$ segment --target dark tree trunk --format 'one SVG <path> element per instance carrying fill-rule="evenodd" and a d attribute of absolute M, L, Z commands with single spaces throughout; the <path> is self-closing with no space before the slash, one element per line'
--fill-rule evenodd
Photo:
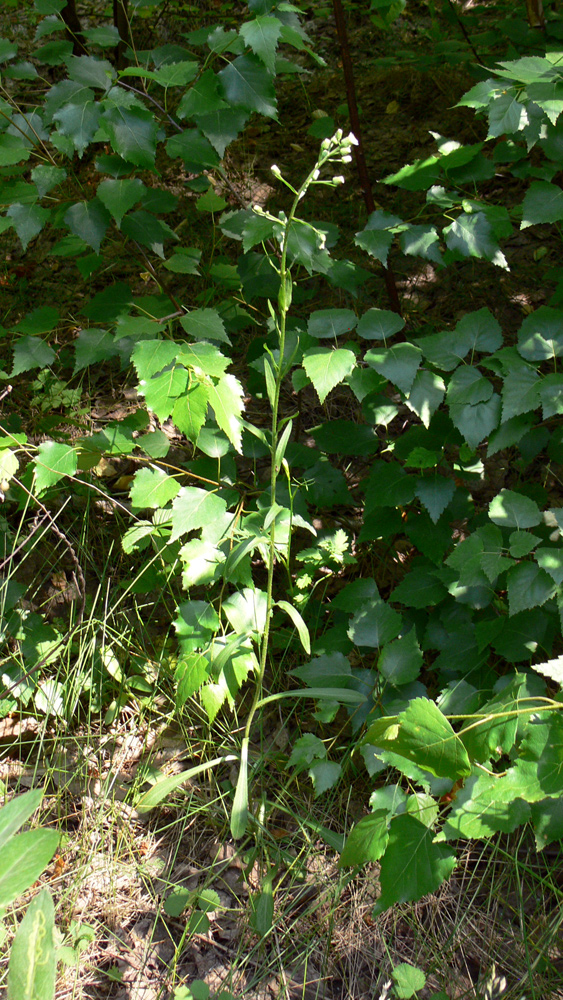
<path fill-rule="evenodd" d="M 123 68 L 125 57 L 125 49 L 131 43 L 128 15 L 127 8 L 128 4 L 128 0 L 113 0 L 113 14 L 114 24 L 117 28 L 120 36 L 120 41 L 115 50 L 115 57 L 116 67 L 119 69 Z"/>
<path fill-rule="evenodd" d="M 67 0 L 67 4 L 60 13 L 66 26 L 66 35 L 73 44 L 73 54 L 79 56 L 88 54 L 84 37 L 82 34 L 80 21 L 76 11 L 75 0 Z"/>

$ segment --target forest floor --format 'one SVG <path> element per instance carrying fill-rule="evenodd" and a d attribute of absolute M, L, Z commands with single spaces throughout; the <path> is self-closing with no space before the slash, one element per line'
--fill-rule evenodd
<path fill-rule="evenodd" d="M 422 969 L 428 978 L 418 997 L 556 1000 L 563 996 L 563 951 L 556 941 L 544 948 L 563 893 L 563 867 L 558 850 L 537 854 L 527 833 L 502 837 L 491 845 L 468 845 L 450 882 L 422 903 L 401 905 L 374 920 L 370 914 L 377 894 L 377 867 L 352 878 L 337 869 L 334 853 L 322 838 L 322 830 L 343 831 L 362 813 L 366 793 L 357 785 L 314 802 L 304 780 L 286 792 L 284 772 L 268 771 L 268 795 L 280 802 L 280 823 L 260 852 L 247 842 L 238 848 L 228 836 L 228 808 L 233 778 L 228 766 L 191 781 L 154 814 L 142 814 L 123 801 L 151 767 L 172 774 L 219 752 L 210 743 L 229 748 L 229 722 L 210 738 L 204 716 L 170 724 L 170 695 L 164 689 L 145 714 L 127 707 L 108 725 L 84 722 L 63 737 L 32 719 L 7 718 L 0 721 L 0 779 L 6 788 L 24 788 L 47 776 L 55 794 L 46 798 L 44 822 L 55 819 L 64 836 L 60 850 L 44 878 L 57 900 L 57 920 L 74 955 L 59 980 L 56 1000 L 166 1000 L 196 979 L 249 1000 L 376 1000 L 387 996 L 391 970 L 404 961 Z M 470 110 L 453 106 L 474 81 L 463 67 L 372 66 L 373 56 L 387 56 L 397 49 L 428 51 L 430 20 L 422 5 L 383 35 L 358 14 L 350 20 L 350 38 L 366 152 L 378 207 L 403 215 L 416 212 L 419 197 L 378 183 L 382 178 L 434 149 L 434 132 L 468 143 L 483 139 L 483 128 Z M 469 261 L 444 270 L 403 257 L 391 260 L 409 328 L 448 328 L 466 312 L 487 305 L 506 329 L 516 329 L 526 313 L 549 298 L 548 263 L 557 261 L 557 244 L 547 226 L 544 232 L 517 233 L 503 247 L 512 269 L 505 272 L 483 261 Z M 324 112 L 348 132 L 343 78 L 333 18 L 313 14 L 305 25 L 326 67 L 287 77 L 280 90 L 279 123 L 258 121 L 229 150 L 225 165 L 230 185 L 221 192 L 237 208 L 232 189 L 243 199 L 283 207 L 269 169 L 273 162 L 293 181 L 316 156 L 319 141 L 307 135 L 315 112 Z M 67 318 L 66 335 L 70 344 L 84 304 L 103 287 L 103 276 L 81 281 L 70 259 L 52 256 L 42 237 L 24 257 L 8 232 L 3 322 L 6 327 L 32 308 L 55 301 Z M 27 564 L 21 581 L 34 588 L 38 603 L 52 602 L 52 616 L 64 617 L 70 602 L 67 567 L 58 546 L 46 537 Z M 351 169 L 343 192 L 324 188 L 307 203 L 310 215 L 338 225 L 344 235 L 340 253 L 355 258 L 353 238 L 366 222 L 362 194 Z M 89 508 L 91 549 L 115 546 L 120 533 L 119 498 L 133 465 L 119 459 L 100 471 L 100 484 L 117 502 Z M 91 373 L 78 406 L 92 423 L 118 418 L 132 405 L 128 388 L 101 371 Z M 49 433 L 45 422 L 64 386 L 16 386 L 11 404 L 24 413 L 31 435 Z M 274 930 L 261 942 L 250 900 L 263 886 L 265 875 L 274 877 Z M 272 714 L 265 723 L 271 760 L 299 733 L 299 718 Z M 130 285 L 135 295 L 155 294 L 159 289 L 143 267 L 117 260 L 114 277 Z M 382 274 L 374 267 L 361 293 L 362 306 L 388 307 Z M 195 26 L 176 17 L 158 27 L 166 42 Z M 511 472 L 498 465 L 489 468 L 488 483 L 497 492 Z M 110 625 L 116 632 L 140 610 L 123 604 Z M 323 288 L 314 308 L 339 304 L 340 293 Z M 159 610 L 148 607 L 155 650 L 158 646 Z M 186 913 L 175 914 L 170 895 L 193 900 Z M 77 534 L 84 511 L 69 512 L 69 533 Z M 244 702 L 232 722 L 232 733 L 244 725 Z M 130 570 L 117 556 L 113 583 Z M 194 245 L 207 239 L 203 224 L 190 235 Z M 174 293 L 189 298 L 192 285 L 170 285 Z M 305 820 L 299 819 L 291 795 L 299 795 Z M 491 197 L 505 181 L 499 174 L 490 183 Z M 537 280 L 539 245 L 543 249 L 542 280 Z M 92 583 L 89 599 L 104 601 Z M 310 423 L 318 403 L 311 397 Z M 14 13 L 12 31 L 22 30 Z"/>

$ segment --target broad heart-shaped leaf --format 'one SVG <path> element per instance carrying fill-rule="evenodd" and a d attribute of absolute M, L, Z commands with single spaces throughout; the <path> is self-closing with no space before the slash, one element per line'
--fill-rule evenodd
<path fill-rule="evenodd" d="M 200 173 L 205 169 L 215 168 L 220 162 L 218 154 L 208 139 L 196 128 L 190 128 L 170 138 L 166 144 L 166 151 L 171 158 L 180 158 L 189 172 Z"/>
<path fill-rule="evenodd" d="M 262 61 L 271 74 L 275 74 L 276 50 L 282 26 L 279 18 L 266 15 L 260 15 L 253 20 L 242 25 L 239 32 L 245 42 Z"/>
<path fill-rule="evenodd" d="M 21 242 L 24 252 L 27 248 L 29 243 L 44 227 L 51 215 L 50 211 L 35 204 L 22 204 L 17 202 L 10 205 L 6 214 L 15 230 Z"/>
<path fill-rule="evenodd" d="M 439 246 L 439 237 L 437 231 L 433 226 L 425 225 L 412 225 L 405 231 L 400 234 L 399 241 L 401 249 L 405 254 L 418 256 L 432 261 L 440 265 L 442 261 L 442 255 Z"/>
<path fill-rule="evenodd" d="M 209 404 L 213 409 L 218 426 L 223 430 L 237 451 L 242 453 L 242 427 L 241 414 L 244 407 L 243 399 L 244 393 L 240 383 L 232 374 L 225 374 L 216 384 L 212 384 L 209 389 Z"/>
<path fill-rule="evenodd" d="M 134 240 L 148 247 L 164 260 L 164 242 L 171 239 L 178 240 L 179 238 L 176 234 L 167 224 L 150 213 L 140 210 L 128 214 L 122 221 L 120 230 Z"/>
<path fill-rule="evenodd" d="M 491 225 L 484 212 L 478 212 L 474 214 L 462 213 L 450 226 L 445 227 L 443 231 L 448 249 L 459 252 L 463 257 L 470 257 L 485 258 L 502 267 L 507 267 L 506 261 L 494 237 Z"/>
<path fill-rule="evenodd" d="M 489 506 L 489 519 L 501 527 L 509 527 L 521 529 L 529 528 L 540 524 L 542 517 L 538 505 L 529 497 L 511 490 L 504 489 L 492 500 Z"/>
<path fill-rule="evenodd" d="M 31 901 L 19 926 L 11 948 L 7 986 L 7 1000 L 52 1000 L 55 994 L 56 970 L 57 962 L 54 935 L 55 926 L 53 901 L 50 892 L 44 888 Z"/>
<path fill-rule="evenodd" d="M 322 405 L 328 394 L 335 386 L 343 381 L 354 369 L 356 362 L 356 357 L 353 351 L 343 349 L 315 348 L 306 352 L 303 359 L 303 366 L 318 395 Z"/>
<path fill-rule="evenodd" d="M 161 468 L 142 468 L 135 473 L 130 491 L 131 506 L 134 511 L 149 508 L 165 507 L 168 502 L 176 496 L 180 489 L 178 482 L 173 477 L 168 475 Z"/>
<path fill-rule="evenodd" d="M 376 598 L 364 602 L 353 617 L 347 632 L 350 639 L 358 646 L 381 647 L 399 635 L 402 627 L 402 619 L 400 615 L 380 599 Z"/>
<path fill-rule="evenodd" d="M 541 306 L 525 318 L 518 333 L 518 353 L 528 361 L 542 361 L 551 359 L 563 354 L 563 310 Z"/>
<path fill-rule="evenodd" d="M 373 308 L 363 314 L 357 325 L 357 334 L 364 339 L 369 340 L 385 340 L 404 328 L 405 320 L 396 313 L 389 310 Z"/>
<path fill-rule="evenodd" d="M 436 374 L 425 369 L 418 369 L 409 393 L 405 400 L 408 407 L 419 416 L 423 424 L 428 428 L 432 417 L 441 404 L 445 393 L 445 384 L 442 378 Z"/>
<path fill-rule="evenodd" d="M 65 476 L 72 476 L 76 473 L 78 457 L 76 450 L 72 447 L 64 444 L 48 441 L 39 445 L 37 457 L 35 461 L 35 491 L 38 496 L 47 488 L 57 482 Z"/>
<path fill-rule="evenodd" d="M 136 108 L 129 108 L 108 103 L 101 119 L 109 137 L 112 148 L 124 159 L 139 167 L 150 168 L 154 167 L 158 129 L 158 125 L 152 113 Z"/>
<path fill-rule="evenodd" d="M 422 359 L 422 351 L 414 345 L 409 343 L 400 343 L 388 348 L 373 348 L 366 352 L 364 359 L 368 365 L 395 384 L 405 394 L 411 390 L 415 376 Z"/>
<path fill-rule="evenodd" d="M 104 180 L 97 187 L 97 197 L 105 206 L 119 226 L 124 215 L 140 200 L 147 189 L 139 178 Z"/>
<path fill-rule="evenodd" d="M 525 229 L 531 225 L 542 223 L 553 223 L 563 219 L 563 192 L 558 185 L 541 181 L 535 181 L 530 184 L 522 206 L 522 216 L 521 229 Z"/>
<path fill-rule="evenodd" d="M 377 666 L 378 672 L 384 676 L 390 683 L 397 687 L 415 680 L 419 675 L 423 660 L 422 655 L 416 636 L 414 627 L 408 634 L 385 645 L 380 655 Z"/>
<path fill-rule="evenodd" d="M 394 720 L 380 719 L 370 727 L 365 737 L 365 741 L 403 756 L 438 777 L 447 777 L 455 780 L 468 776 L 471 772 L 471 765 L 465 746 L 448 721 L 434 702 L 429 699 L 420 697 L 411 701 L 407 709 L 399 715 L 393 725 L 388 724 Z"/>
<path fill-rule="evenodd" d="M 59 835 L 56 831 L 45 829 L 36 829 L 21 833 L 11 839 L 2 849 L 2 859 L 0 869 L 0 909 L 4 909 L 34 884 L 50 861 L 59 843 Z"/>
<path fill-rule="evenodd" d="M 229 104 L 241 107 L 250 111 L 255 111 L 267 117 L 277 119 L 276 99 L 272 76 L 257 57 L 250 55 L 239 56 L 231 62 L 218 74 L 225 98 Z"/>
<path fill-rule="evenodd" d="M 509 605 L 509 612 L 511 616 L 525 610 L 542 605 L 556 593 L 556 585 L 550 576 L 534 562 L 521 562 L 508 571 L 507 582 Z"/>
<path fill-rule="evenodd" d="M 416 488 L 416 494 L 428 512 L 435 525 L 452 499 L 455 491 L 455 484 L 453 480 L 447 479 L 441 476 L 437 476 L 432 478 L 419 479 Z"/>
<path fill-rule="evenodd" d="M 14 350 L 14 360 L 12 372 L 13 376 L 37 367 L 43 368 L 51 364 L 56 355 L 54 351 L 51 347 L 38 337 L 27 336 L 17 340 Z"/>
<path fill-rule="evenodd" d="M 473 450 L 498 426 L 501 415 L 501 400 L 497 393 L 493 393 L 489 401 L 472 405 L 468 404 L 462 405 L 450 405 L 449 409 L 452 422 L 462 434 L 466 441 Z"/>
<path fill-rule="evenodd" d="M 69 103 L 57 109 L 53 115 L 53 119 L 57 124 L 59 134 L 69 138 L 80 157 L 93 139 L 98 129 L 101 113 L 100 105 L 93 101 L 80 101 L 76 103 Z"/>
<path fill-rule="evenodd" d="M 226 510 L 226 504 L 224 500 L 215 494 L 196 487 L 183 487 L 174 500 L 172 506 L 172 527 L 171 542 L 189 532 L 198 530 L 220 519 Z"/>
<path fill-rule="evenodd" d="M 352 332 L 356 326 L 357 322 L 357 317 L 350 309 L 328 309 L 315 311 L 310 314 L 307 327 L 307 331 L 309 335 L 317 339 L 334 338 Z"/>
<path fill-rule="evenodd" d="M 425 895 L 436 890 L 451 874 L 455 866 L 456 858 L 446 846 L 432 842 L 434 835 L 430 829 L 408 813 L 397 815 L 391 822 L 388 845 L 381 861 L 380 878 L 381 892 L 373 911 L 374 916 L 381 913 L 396 903 L 420 899 Z"/>
<path fill-rule="evenodd" d="M 176 400 L 172 414 L 173 423 L 191 442 L 196 443 L 200 432 L 205 422 L 210 395 L 209 386 L 203 383 L 197 383 L 188 387 L 187 391 Z"/>
<path fill-rule="evenodd" d="M 378 861 L 384 852 L 389 839 L 388 822 L 389 814 L 387 809 L 378 809 L 369 815 L 363 817 L 354 826 L 347 838 L 339 862 L 339 867 L 354 866 L 362 866 L 368 863 Z"/>
<path fill-rule="evenodd" d="M 89 201 L 82 201 L 71 206 L 65 214 L 64 220 L 71 232 L 78 236 L 98 253 L 111 218 L 109 213 L 102 203 L 96 198 Z"/>

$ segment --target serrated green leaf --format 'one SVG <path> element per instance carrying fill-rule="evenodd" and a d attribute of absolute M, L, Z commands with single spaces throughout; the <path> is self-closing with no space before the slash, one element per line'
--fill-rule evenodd
<path fill-rule="evenodd" d="M 204 340 L 225 342 L 227 338 L 224 323 L 217 310 L 210 308 L 194 309 L 180 318 L 181 325 L 188 335 L 197 341 Z M 224 358 L 225 362 L 221 369 L 210 368 L 206 362 L 199 365 L 205 373 L 211 375 L 223 375 L 228 362 Z M 223 357 L 215 348 L 213 357 Z M 204 345 L 198 344 L 197 349 L 204 349 Z M 211 353 L 207 352 L 210 358 Z"/>
<path fill-rule="evenodd" d="M 89 87 L 92 87 L 107 91 L 115 78 L 115 70 L 109 61 L 92 56 L 73 56 L 67 61 L 69 79 Z"/>
<path fill-rule="evenodd" d="M 183 535 L 207 526 L 220 519 L 226 511 L 226 504 L 224 500 L 215 494 L 196 487 L 183 487 L 175 498 L 172 505 L 172 532 L 170 540 L 172 542 Z"/>
<path fill-rule="evenodd" d="M 11 219 L 11 223 L 15 230 L 22 244 L 23 250 L 26 250 L 31 240 L 40 233 L 46 224 L 51 214 L 49 210 L 35 204 L 26 204 L 14 203 L 9 206 L 6 214 L 7 218 Z"/>
<path fill-rule="evenodd" d="M 449 407 L 450 416 L 454 425 L 461 433 L 470 447 L 474 450 L 485 440 L 498 425 L 501 417 L 501 400 L 497 393 L 493 393 L 490 399 L 486 402 L 473 405 L 467 404 L 462 405 L 456 404 Z"/>
<path fill-rule="evenodd" d="M 108 134 L 112 148 L 124 159 L 137 166 L 150 169 L 154 166 L 158 129 L 158 125 L 152 113 L 135 108 L 129 108 L 113 104 L 107 107 L 102 115 L 101 119 Z"/>
<path fill-rule="evenodd" d="M 473 214 L 461 213 L 455 221 L 443 230 L 444 235 L 448 249 L 459 252 L 463 257 L 470 257 L 485 258 L 502 267 L 507 267 L 506 261 L 494 237 L 491 225 L 484 212 L 478 212 Z"/>
<path fill-rule="evenodd" d="M 252 21 L 244 23 L 239 31 L 245 42 L 262 61 L 270 73 L 274 76 L 276 59 L 276 50 L 282 26 L 280 18 L 266 15 L 260 15 Z"/>
<path fill-rule="evenodd" d="M 50 165 L 41 165 L 34 168 L 31 173 L 32 179 L 37 188 L 40 199 L 48 192 L 63 182 L 67 176 L 67 172 L 62 168 Z"/>
<path fill-rule="evenodd" d="M 563 192 L 560 187 L 555 184 L 542 181 L 533 181 L 528 189 L 522 207 L 522 215 L 521 230 L 535 224 L 556 222 L 563 219 Z"/>
<path fill-rule="evenodd" d="M 75 342 L 75 357 L 74 374 L 86 367 L 108 359 L 118 354 L 119 350 L 116 344 L 114 334 L 105 329 L 88 328 L 81 330 Z"/>
<path fill-rule="evenodd" d="M 185 392 L 188 384 L 188 372 L 182 366 L 175 366 L 147 380 L 143 378 L 139 383 L 138 392 L 145 397 L 147 408 L 155 414 L 161 422 L 167 419 L 173 411 L 177 398 Z"/>
<path fill-rule="evenodd" d="M 535 558 L 539 566 L 548 573 L 558 586 L 563 583 L 563 551 L 559 548 L 538 548 L 535 552 Z"/>
<path fill-rule="evenodd" d="M 387 809 L 378 809 L 369 815 L 361 818 L 355 825 L 347 837 L 339 862 L 339 867 L 354 866 L 361 866 L 379 860 L 386 849 L 389 837 L 388 824 L 389 815 Z"/>
<path fill-rule="evenodd" d="M 357 325 L 357 332 L 360 337 L 367 340 L 385 340 L 404 328 L 405 324 L 405 320 L 396 313 L 389 310 L 373 308 L 363 314 Z"/>
<path fill-rule="evenodd" d="M 330 761 L 321 761 L 312 765 L 308 772 L 309 776 L 313 782 L 315 799 L 335 785 L 339 779 L 342 771 L 342 766 L 338 763 Z"/>
<path fill-rule="evenodd" d="M 209 387 L 202 383 L 188 387 L 187 392 L 176 400 L 172 414 L 173 422 L 180 432 L 186 435 L 189 441 L 196 443 L 206 418 L 209 400 Z"/>
<path fill-rule="evenodd" d="M 377 665 L 378 672 L 384 676 L 390 683 L 397 687 L 409 683 L 417 678 L 420 672 L 423 660 L 421 651 L 417 641 L 415 628 L 411 630 L 408 634 L 385 645 L 379 657 Z"/>
<path fill-rule="evenodd" d="M 539 508 L 535 502 L 525 495 L 504 488 L 489 504 L 489 519 L 501 527 L 509 527 L 523 529 L 533 527 L 539 524 L 542 519 Z"/>
<path fill-rule="evenodd" d="M 479 370 L 470 365 L 462 365 L 454 371 L 448 386 L 447 397 L 449 404 L 475 404 L 488 401 L 493 393 L 493 384 L 483 376 Z"/>
<path fill-rule="evenodd" d="M 201 653 L 185 653 L 177 663 L 174 674 L 176 685 L 175 702 L 177 711 L 181 710 L 189 698 L 198 691 L 209 676 L 210 668 L 208 660 Z"/>
<path fill-rule="evenodd" d="M 538 408 L 540 401 L 539 395 L 540 377 L 536 371 L 530 367 L 526 366 L 516 371 L 509 372 L 504 379 L 502 394 L 502 419 L 503 423 L 514 417 Z"/>
<path fill-rule="evenodd" d="M 121 231 L 134 240 L 148 247 L 164 260 L 164 243 L 169 240 L 179 240 L 178 236 L 167 224 L 150 213 L 139 210 L 125 216 L 121 223 Z"/>
<path fill-rule="evenodd" d="M 437 231 L 433 226 L 423 225 L 412 225 L 404 232 L 400 233 L 399 242 L 402 252 L 408 255 L 419 256 L 438 264 L 442 264 L 442 254 L 439 247 L 439 237 Z"/>
<path fill-rule="evenodd" d="M 322 405 L 331 390 L 345 379 L 354 369 L 356 362 L 356 357 L 353 351 L 343 349 L 315 348 L 306 352 L 303 359 L 303 366 L 315 389 Z"/>
<path fill-rule="evenodd" d="M 218 74 L 225 97 L 229 104 L 238 105 L 247 110 L 256 112 L 270 118 L 277 119 L 276 98 L 271 75 L 257 57 L 249 55 L 239 56 L 231 62 Z"/>
<path fill-rule="evenodd" d="M 453 480 L 447 479 L 441 476 L 437 476 L 432 478 L 419 479 L 415 491 L 416 495 L 427 510 L 432 520 L 435 524 L 452 499 L 455 491 L 455 484 Z"/>
<path fill-rule="evenodd" d="M 466 838 L 484 839 L 499 831 L 509 833 L 530 817 L 530 807 L 517 793 L 525 791 L 523 781 L 520 789 L 515 782 L 506 782 L 506 775 L 496 776 L 480 772 L 471 776 L 457 794 L 444 826 L 444 833 L 447 840 L 456 840 L 461 837 Z"/>
<path fill-rule="evenodd" d="M 422 351 L 414 345 L 409 343 L 400 343 L 388 348 L 373 348 L 366 352 L 364 359 L 369 366 L 398 386 L 401 391 L 406 394 L 412 389 L 415 377 L 422 359 Z"/>
<path fill-rule="evenodd" d="M 119 226 L 124 215 L 140 200 L 147 189 L 139 178 L 129 178 L 127 179 L 115 179 L 102 181 L 97 187 L 97 197 L 111 214 Z"/>
<path fill-rule="evenodd" d="M 176 496 L 180 489 L 177 480 L 165 473 L 163 469 L 149 468 L 142 468 L 135 473 L 130 491 L 131 506 L 134 511 L 149 508 L 165 507 L 168 502 Z"/>
<path fill-rule="evenodd" d="M 416 481 L 414 477 L 408 475 L 397 462 L 387 462 L 378 460 L 372 463 L 372 468 L 365 491 L 365 506 L 367 512 L 377 507 L 396 506 L 402 506 L 414 498 L 415 494 Z"/>
<path fill-rule="evenodd" d="M 563 310 L 545 306 L 541 306 L 525 318 L 518 333 L 518 352 L 525 359 L 531 361 L 544 361 L 560 356 L 563 352 Z"/>
<path fill-rule="evenodd" d="M 219 80 L 213 69 L 206 69 L 201 76 L 186 92 L 181 99 L 176 112 L 177 116 L 181 119 L 191 117 L 195 115 L 206 115 L 225 106 L 225 102 L 219 92 Z"/>
<path fill-rule="evenodd" d="M 223 157 L 226 148 L 242 131 L 249 117 L 249 112 L 233 107 L 225 107 L 206 114 L 198 113 L 194 119 L 198 127 L 220 157 Z"/>
<path fill-rule="evenodd" d="M 445 392 L 445 384 L 442 378 L 436 374 L 425 369 L 419 369 L 416 374 L 410 390 L 405 400 L 408 407 L 419 416 L 425 427 L 429 427 L 431 418 L 441 405 Z"/>
<path fill-rule="evenodd" d="M 428 893 L 436 890 L 451 874 L 455 866 L 456 858 L 443 844 L 433 843 L 433 832 L 426 826 L 410 815 L 406 813 L 393 818 L 390 826 L 388 844 L 381 861 L 380 876 L 381 892 L 373 912 L 375 915 L 383 912 L 394 904 L 419 899 Z"/>
<path fill-rule="evenodd" d="M 315 311 L 310 314 L 308 322 L 307 331 L 310 336 L 320 339 L 331 338 L 335 338 L 353 331 L 357 323 L 357 317 L 351 310 L 345 309 L 328 309 Z"/>
<path fill-rule="evenodd" d="M 434 567 L 415 566 L 392 592 L 393 601 L 398 601 L 408 607 L 425 608 L 440 603 L 446 595 L 446 590 L 442 582 L 436 577 Z"/>
<path fill-rule="evenodd" d="M 65 214 L 64 220 L 70 230 L 98 253 L 110 221 L 110 214 L 98 199 L 94 198 L 90 201 L 82 201 L 71 206 Z"/>
<path fill-rule="evenodd" d="M 66 476 L 72 476 L 76 473 L 78 457 L 75 448 L 64 444 L 48 441 L 39 445 L 37 457 L 35 461 L 35 490 L 37 495 Z"/>
<path fill-rule="evenodd" d="M 14 361 L 11 375 L 13 376 L 38 367 L 42 368 L 48 366 L 52 363 L 56 356 L 54 350 L 42 340 L 36 337 L 27 336 L 18 340 L 14 349 Z"/>
<path fill-rule="evenodd" d="M 489 129 L 488 138 L 500 136 L 506 133 L 518 132 L 526 126 L 529 121 L 526 109 L 511 93 L 504 93 L 492 100 L 489 104 Z"/>
<path fill-rule="evenodd" d="M 509 570 L 507 576 L 507 583 L 510 615 L 542 605 L 555 594 L 556 586 L 552 578 L 543 570 L 533 562 L 522 562 Z"/>
<path fill-rule="evenodd" d="M 347 633 L 349 637 L 357 646 L 381 647 L 399 635 L 402 627 L 402 617 L 388 605 L 381 600 L 376 598 L 365 602 L 355 614 L 351 620 Z"/>

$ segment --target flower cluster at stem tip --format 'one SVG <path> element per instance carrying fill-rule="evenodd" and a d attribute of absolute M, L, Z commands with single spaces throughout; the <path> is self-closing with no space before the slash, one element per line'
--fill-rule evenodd
<path fill-rule="evenodd" d="M 352 131 L 345 137 L 341 128 L 333 136 L 322 141 L 318 160 L 305 187 L 310 183 L 316 183 L 332 185 L 345 184 L 345 178 L 341 175 L 334 175 L 332 179 L 320 180 L 320 168 L 330 160 L 336 160 L 348 165 L 352 160 L 351 150 L 353 145 L 358 145 L 358 141 Z M 273 164 L 270 168 L 275 177 L 287 183 L 284 179 L 278 164 Z M 300 193 L 301 197 L 305 194 L 304 188 Z"/>

